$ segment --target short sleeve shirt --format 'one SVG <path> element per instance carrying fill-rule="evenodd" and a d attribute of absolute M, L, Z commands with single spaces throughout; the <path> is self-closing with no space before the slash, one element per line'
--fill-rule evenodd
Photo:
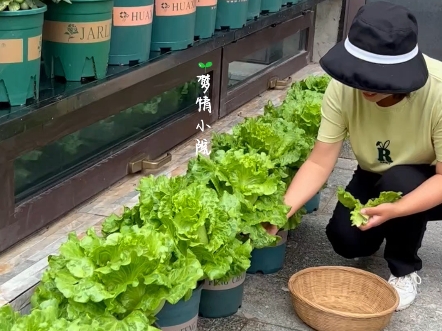
<path fill-rule="evenodd" d="M 381 107 L 375 103 L 364 100 L 360 91 L 344 85 L 335 80 L 331 81 L 325 93 L 322 108 L 322 118 L 318 136 L 319 142 L 332 143 L 344 140 L 348 136 L 354 153 L 361 168 L 365 170 L 377 173 L 381 173 L 393 166 L 404 164 L 435 164 L 437 160 L 442 163 L 442 62 L 425 56 L 430 76 L 425 86 L 391 107 Z"/>

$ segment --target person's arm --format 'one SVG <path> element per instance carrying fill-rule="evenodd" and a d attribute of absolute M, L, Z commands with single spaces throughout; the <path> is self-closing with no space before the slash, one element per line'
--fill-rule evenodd
<path fill-rule="evenodd" d="M 342 146 L 343 140 L 333 143 L 326 143 L 319 141 L 317 141 L 311 154 L 304 164 L 300 168 L 293 179 L 285 195 L 285 203 L 292 208 L 287 216 L 290 217 L 298 210 L 304 206 L 314 195 L 318 193 L 330 175 L 337 161 Z"/>
<path fill-rule="evenodd" d="M 394 213 L 394 218 L 403 217 L 426 211 L 438 205 L 442 204 L 442 162 L 437 162 L 435 175 L 431 177 L 411 192 L 403 197 L 403 198 L 394 203 L 395 210 Z"/>
<path fill-rule="evenodd" d="M 394 202 L 395 212 L 395 217 L 403 217 L 425 211 L 442 204 L 442 109 L 442 99 L 434 112 L 439 117 L 435 121 L 436 123 L 433 128 L 432 138 L 437 161 L 435 175 L 431 177 L 414 190 L 395 203 Z"/>
<path fill-rule="evenodd" d="M 346 122 L 342 113 L 342 101 L 343 85 L 333 79 L 328 86 L 324 95 L 321 112 L 322 117 L 317 139 L 317 141 L 310 156 L 301 167 L 292 181 L 287 191 L 285 198 L 285 202 L 288 206 L 292 207 L 288 215 L 289 218 L 298 210 L 304 206 L 314 195 L 318 193 L 330 175 L 337 161 L 343 142 L 347 135 L 347 127 Z"/>
<path fill-rule="evenodd" d="M 293 179 L 285 195 L 285 203 L 292 208 L 287 215 L 288 218 L 301 208 L 319 191 L 326 181 L 331 173 L 339 155 L 344 140 L 347 135 L 347 126 L 341 112 L 342 86 L 343 85 L 332 79 L 324 95 L 321 112 L 322 116 L 317 141 L 310 155 L 304 164 L 300 168 Z M 276 234 L 278 231 L 277 227 L 267 222 L 262 224 L 269 234 Z"/>

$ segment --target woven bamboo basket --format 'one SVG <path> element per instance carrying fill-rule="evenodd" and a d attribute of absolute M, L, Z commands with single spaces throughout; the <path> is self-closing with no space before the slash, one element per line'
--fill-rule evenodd
<path fill-rule="evenodd" d="M 390 322 L 392 316 L 399 303 L 399 298 L 396 290 L 383 279 L 371 273 L 354 268 L 344 267 L 317 267 L 303 270 L 292 276 L 289 281 L 289 288 L 294 308 L 298 316 L 308 325 L 317 331 L 379 331 L 384 329 Z"/>

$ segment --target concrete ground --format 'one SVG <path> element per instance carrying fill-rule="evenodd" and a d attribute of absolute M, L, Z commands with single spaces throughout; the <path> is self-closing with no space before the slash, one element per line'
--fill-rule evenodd
<path fill-rule="evenodd" d="M 328 182 L 328 186 L 323 192 L 319 211 L 304 217 L 303 222 L 292 234 L 289 239 L 284 269 L 273 275 L 247 275 L 245 286 L 245 293 L 243 306 L 237 314 L 229 318 L 217 320 L 201 319 L 199 331 L 287 331 L 291 330 L 302 331 L 313 330 L 301 322 L 295 314 L 288 289 L 288 280 L 295 273 L 305 268 L 316 266 L 350 266 L 360 268 L 374 273 L 384 278 L 389 278 L 389 271 L 383 256 L 383 247 L 375 256 L 357 261 L 344 259 L 335 254 L 325 234 L 325 227 L 337 202 L 335 193 L 337 186 L 346 185 L 350 179 L 356 163 L 348 145 L 346 145 L 337 164 L 335 169 Z M 420 254 L 425 266 L 420 273 L 422 284 L 419 289 L 419 295 L 415 304 L 403 312 L 395 313 L 389 326 L 385 331 L 442 331 L 442 222 L 430 222 Z"/>

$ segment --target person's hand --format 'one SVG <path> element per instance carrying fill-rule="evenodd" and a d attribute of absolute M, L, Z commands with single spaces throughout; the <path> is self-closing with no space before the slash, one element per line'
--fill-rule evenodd
<path fill-rule="evenodd" d="M 360 230 L 365 231 L 372 228 L 380 225 L 391 219 L 396 217 L 397 212 L 396 211 L 396 207 L 394 203 L 385 203 L 378 206 L 370 208 L 365 208 L 361 210 L 361 214 L 365 215 L 370 217 L 367 224 L 359 227 Z"/>
<path fill-rule="evenodd" d="M 263 222 L 265 223 L 261 223 L 261 224 L 265 230 L 266 230 L 268 234 L 272 235 L 276 235 L 277 234 L 279 230 L 277 226 L 269 223 L 270 222 Z"/>

